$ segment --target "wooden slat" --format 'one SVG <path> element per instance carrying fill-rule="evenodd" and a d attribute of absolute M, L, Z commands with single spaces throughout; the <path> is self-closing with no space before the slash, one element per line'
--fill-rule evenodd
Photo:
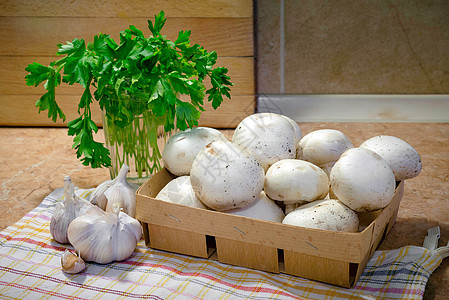
<path fill-rule="evenodd" d="M 149 237 L 150 247 L 162 250 L 175 252 L 198 257 L 207 258 L 208 254 L 206 242 L 206 237 L 207 236 L 191 232 L 163 227 L 155 225 L 149 225 Z"/>
<path fill-rule="evenodd" d="M 57 101 L 67 118 L 65 123 L 58 119 L 56 123 L 54 123 L 47 117 L 47 113 L 46 111 L 39 113 L 37 108 L 35 107 L 35 103 L 39 98 L 41 96 L 33 95 L 0 95 L 0 105 L 2 109 L 0 113 L 0 126 L 64 126 L 69 121 L 78 117 L 77 111 L 80 97 L 72 95 L 62 95 L 57 97 Z M 92 105 L 92 118 L 98 125 L 102 125 L 101 111 L 98 105 Z"/>
<path fill-rule="evenodd" d="M 0 83 L 0 94 L 5 95 L 16 95 L 20 94 L 37 95 L 44 92 L 43 86 L 35 87 L 30 87 L 26 86 L 24 77 L 27 73 L 24 67 L 33 62 L 38 62 L 47 66 L 52 61 L 58 59 L 58 57 L 50 57 L 8 56 L 0 57 Z M 231 89 L 231 94 L 236 96 L 243 95 L 254 95 L 254 77 L 253 66 L 254 62 L 252 57 L 224 57 L 217 60 L 217 66 L 223 66 L 228 68 L 230 77 L 234 85 Z M 81 95 L 84 89 L 79 86 L 71 86 L 63 84 L 57 88 L 57 93 L 61 95 Z"/>
<path fill-rule="evenodd" d="M 209 102 L 204 105 L 206 111 L 202 113 L 199 123 L 200 126 L 205 126 L 221 128 L 234 128 L 246 117 L 254 113 L 255 113 L 256 102 L 255 101 L 255 96 L 236 96 L 231 99 L 225 98 L 224 102 L 221 105 L 217 110 L 214 110 Z"/>
<path fill-rule="evenodd" d="M 289 251 L 285 251 L 284 255 L 285 273 L 290 274 L 323 282 L 335 284 L 341 286 L 350 287 L 350 278 L 349 274 L 350 268 L 350 263 L 326 258 L 313 256 Z"/>
<path fill-rule="evenodd" d="M 62 123 L 59 119 L 56 124 L 47 118 L 47 113 L 42 111 L 39 115 L 35 103 L 39 97 L 35 95 L 0 95 L 0 106 L 2 109 L 0 112 L 0 126 L 63 126 L 67 123 Z M 230 128 L 234 127 L 245 117 L 253 113 L 255 108 L 255 96 L 236 96 L 231 99 L 226 98 L 222 104 L 217 110 L 213 110 L 210 103 L 205 103 L 206 112 L 203 112 L 200 121 L 200 125 L 221 128 Z M 69 121 L 78 117 L 77 111 L 77 107 L 79 100 L 79 96 L 69 95 L 60 95 L 57 99 L 60 106 Z M 96 103 L 91 106 L 93 119 L 98 125 L 102 125 L 101 112 Z"/>
<path fill-rule="evenodd" d="M 279 267 L 277 250 L 276 248 L 252 244 L 221 238 L 216 238 L 216 242 L 218 261 L 229 264 L 267 271 L 275 273 L 279 273 Z"/>
<path fill-rule="evenodd" d="M 185 0 L 181 1 L 177 0 L 117 0 L 103 1 L 81 0 L 72 1 L 62 0 L 48 0 L 44 1 L 28 0 L 2 0 L 0 3 L 0 16 L 50 16 L 54 17 L 58 16 L 73 17 L 83 16 L 94 17 L 152 17 L 163 9 L 167 17 L 212 17 L 216 18 L 237 17 L 252 17 L 253 12 L 252 5 L 253 1 L 247 0 Z"/>
<path fill-rule="evenodd" d="M 132 24 L 148 34 L 150 30 L 145 30 L 148 26 L 146 18 L 116 18 L 56 17 L 46 18 L 24 17 L 0 17 L 0 55 L 15 56 L 52 56 L 56 54 L 58 44 L 78 38 L 82 38 L 87 42 L 93 41 L 93 36 L 100 32 L 109 34 L 118 41 L 118 33 L 127 28 Z M 162 33 L 175 41 L 180 30 L 192 30 L 191 43 L 198 43 L 210 51 L 215 50 L 219 56 L 253 56 L 253 18 L 174 18 L 167 21 Z"/>
<path fill-rule="evenodd" d="M 370 255 L 372 255 L 384 236 L 384 232 L 388 234 L 389 226 L 391 230 L 391 227 L 395 221 L 395 220 L 400 203 L 404 193 L 404 181 L 401 181 L 399 185 L 396 189 L 394 196 L 388 206 L 383 209 L 371 225 L 373 228 L 373 236 L 371 242 L 371 251 Z"/>

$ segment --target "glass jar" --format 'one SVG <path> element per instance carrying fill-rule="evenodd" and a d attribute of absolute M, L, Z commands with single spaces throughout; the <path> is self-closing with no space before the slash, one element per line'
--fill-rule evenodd
<path fill-rule="evenodd" d="M 153 115 L 150 111 L 145 110 L 139 114 L 132 116 L 128 116 L 129 122 L 124 122 L 122 118 L 110 113 L 106 114 L 103 113 L 103 126 L 106 146 L 110 152 L 111 164 L 110 171 L 111 179 L 116 177 L 124 162 L 129 166 L 130 170 L 127 177 L 128 182 L 136 183 L 140 185 L 163 167 L 162 158 L 162 151 L 166 142 L 175 132 L 174 130 L 170 132 L 165 132 L 164 127 L 165 117 L 158 117 Z"/>

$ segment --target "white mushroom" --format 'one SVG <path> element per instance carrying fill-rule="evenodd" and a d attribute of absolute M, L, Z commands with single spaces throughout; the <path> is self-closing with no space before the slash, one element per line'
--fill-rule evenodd
<path fill-rule="evenodd" d="M 264 179 L 264 171 L 260 163 L 250 154 L 235 144 L 228 141 L 215 141 L 208 145 L 199 152 L 193 162 L 190 174 L 191 183 L 197 197 L 207 206 L 215 210 L 222 211 L 244 207 L 254 201 L 263 189 Z"/>
<path fill-rule="evenodd" d="M 290 122 L 294 129 L 295 135 L 295 143 L 296 147 L 303 136 L 301 130 L 297 122 L 296 122 L 292 119 L 284 115 L 281 115 Z"/>
<path fill-rule="evenodd" d="M 371 150 L 360 148 L 353 148 L 346 151 L 335 164 L 330 173 L 330 181 L 332 193 L 337 196 L 339 200 L 352 209 L 360 212 L 367 211 L 371 211 L 383 208 L 388 205 L 394 195 L 395 187 L 395 179 L 392 171 L 385 160 Z"/>
<path fill-rule="evenodd" d="M 399 138 L 392 136 L 380 135 L 371 138 L 362 143 L 359 147 L 374 151 L 386 161 L 393 171 L 396 180 L 399 181 L 412 178 L 418 176 L 421 171 L 422 167 L 421 159 L 418 153 L 410 144 Z"/>
<path fill-rule="evenodd" d="M 165 168 L 173 174 L 178 176 L 189 175 L 192 163 L 198 152 L 208 144 L 217 140 L 227 140 L 223 133 L 215 129 L 206 127 L 198 127 L 178 132 L 169 139 L 165 145 L 162 153 L 162 157 Z"/>
<path fill-rule="evenodd" d="M 187 206 L 200 208 L 207 209 L 207 208 L 196 196 L 193 190 L 190 180 L 190 176 L 182 176 L 176 178 L 172 180 L 159 192 L 155 198 L 160 200 L 179 204 Z"/>
<path fill-rule="evenodd" d="M 281 223 L 285 216 L 282 210 L 274 201 L 267 197 L 265 193 L 262 191 L 254 202 L 242 208 L 234 209 L 225 212 L 227 213 L 257 219 L 276 222 Z"/>
<path fill-rule="evenodd" d="M 283 201 L 286 206 L 286 213 L 297 207 L 291 204 L 314 201 L 325 198 L 329 190 L 329 181 L 327 176 L 324 171 L 311 163 L 302 160 L 292 159 L 285 159 L 273 164 L 268 170 L 265 177 L 264 190 L 268 197 L 274 200 Z"/>
<path fill-rule="evenodd" d="M 348 149 L 353 148 L 353 144 L 345 134 L 340 131 L 332 129 L 323 129 L 319 130 L 313 131 L 303 137 L 299 143 L 297 154 L 297 158 L 313 163 L 325 171 L 328 176 L 332 167 L 342 154 Z"/>
<path fill-rule="evenodd" d="M 293 125 L 287 118 L 281 115 L 272 113 L 258 113 L 249 116 L 240 122 L 234 132 L 232 141 L 243 148 L 247 150 L 259 160 L 265 171 L 274 163 L 282 159 L 295 158 L 297 145 L 295 142 L 297 139 L 297 134 Z"/>
<path fill-rule="evenodd" d="M 281 223 L 309 228 L 335 231 L 350 232 L 357 232 L 358 230 L 359 222 L 357 214 L 338 200 L 331 199 L 327 200 L 320 200 L 309 203 L 302 206 L 289 213 Z"/>

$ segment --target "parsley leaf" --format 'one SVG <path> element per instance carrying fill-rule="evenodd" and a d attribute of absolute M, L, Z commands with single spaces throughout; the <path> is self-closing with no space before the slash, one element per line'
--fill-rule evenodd
<path fill-rule="evenodd" d="M 157 15 L 155 16 L 155 20 L 154 25 L 151 20 L 148 20 L 148 26 L 154 37 L 155 36 L 159 36 L 160 34 L 160 32 L 166 21 L 165 15 L 164 11 L 162 11 Z"/>
<path fill-rule="evenodd" d="M 55 97 L 55 88 L 60 84 L 61 80 L 60 74 L 56 72 L 52 66 L 47 67 L 37 63 L 29 64 L 26 69 L 29 73 L 25 76 L 27 85 L 32 86 L 32 85 L 37 86 L 45 81 L 45 85 L 44 86 L 47 91 L 46 93 L 42 95 L 35 105 L 39 109 L 39 113 L 42 111 L 48 110 L 48 116 L 54 123 L 59 118 L 65 121 L 66 117 L 60 108 L 57 104 Z"/>
<path fill-rule="evenodd" d="M 176 119 L 178 128 L 182 130 L 198 125 L 198 120 L 200 116 L 200 112 L 190 103 L 181 101 L 182 100 L 177 100 L 176 103 L 176 114 L 177 118 Z"/>
<path fill-rule="evenodd" d="M 55 70 L 50 66 L 45 66 L 36 62 L 34 62 L 26 67 L 26 71 L 30 73 L 25 76 L 27 86 L 37 86 L 43 82 L 49 79 L 52 74 Z"/>

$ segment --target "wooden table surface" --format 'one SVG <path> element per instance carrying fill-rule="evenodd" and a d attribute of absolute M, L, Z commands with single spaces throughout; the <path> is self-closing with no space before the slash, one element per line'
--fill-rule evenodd
<path fill-rule="evenodd" d="M 421 246 L 429 228 L 440 225 L 441 231 L 440 246 L 448 244 L 449 235 L 449 124 L 441 123 L 299 123 L 303 134 L 319 129 L 330 128 L 341 130 L 350 138 L 355 146 L 373 136 L 381 134 L 397 136 L 411 144 L 421 156 L 424 168 L 419 176 L 405 182 L 405 192 L 399 211 L 397 220 L 390 233 L 380 245 L 378 249 L 393 249 L 408 245 Z M 70 175 L 75 185 L 81 188 L 92 188 L 109 178 L 109 171 L 105 169 L 93 169 L 84 166 L 77 160 L 73 149 L 71 149 L 72 138 L 68 136 L 66 128 L 10 128 L 2 127 L 0 131 L 0 158 L 2 167 L 0 169 L 0 212 L 0 231 L 16 222 L 40 203 L 44 197 L 55 189 L 63 186 L 63 175 Z M 449 259 L 446 259 L 430 277 L 425 292 L 424 299 L 447 299 L 449 292 Z M 98 141 L 104 141 L 101 129 L 98 134 Z M 232 136 L 232 130 L 223 130 L 227 136 Z"/>

